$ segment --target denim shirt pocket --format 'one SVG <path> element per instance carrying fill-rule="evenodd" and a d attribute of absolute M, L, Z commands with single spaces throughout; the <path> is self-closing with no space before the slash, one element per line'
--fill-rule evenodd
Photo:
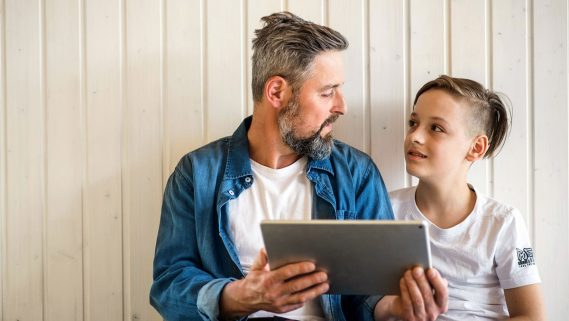
<path fill-rule="evenodd" d="M 353 220 L 357 219 L 357 214 L 355 211 L 343 210 L 336 210 L 336 219 L 339 220 Z"/>

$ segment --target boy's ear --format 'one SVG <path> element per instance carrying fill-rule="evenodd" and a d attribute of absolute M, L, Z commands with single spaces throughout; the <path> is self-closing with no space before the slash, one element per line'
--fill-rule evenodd
<path fill-rule="evenodd" d="M 271 106 L 277 109 L 279 109 L 287 104 L 289 97 L 291 93 L 291 88 L 288 83 L 283 77 L 277 76 L 273 76 L 267 80 L 265 84 L 264 93 L 265 97 Z"/>
<path fill-rule="evenodd" d="M 473 162 L 482 159 L 486 153 L 489 147 L 489 143 L 488 138 L 486 135 L 478 135 L 473 139 L 472 144 L 466 156 L 466 160 Z"/>

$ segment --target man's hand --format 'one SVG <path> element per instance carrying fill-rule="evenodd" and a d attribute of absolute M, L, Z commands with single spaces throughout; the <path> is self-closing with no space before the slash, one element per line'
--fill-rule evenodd
<path fill-rule="evenodd" d="M 287 265 L 272 271 L 269 270 L 267 255 L 263 248 L 253 263 L 250 271 L 245 278 L 228 284 L 223 290 L 220 301 L 220 317 L 224 319 L 240 317 L 261 310 L 277 313 L 284 313 L 302 307 L 304 303 L 315 298 L 328 291 L 327 274 L 323 272 L 317 272 L 314 263 L 304 262 Z"/>
<path fill-rule="evenodd" d="M 434 321 L 442 313 L 446 312 L 448 308 L 448 284 L 446 280 L 440 276 L 437 270 L 431 268 L 425 273 L 421 267 L 417 267 L 406 271 L 400 281 L 400 296 L 387 296 L 381 299 L 377 304 L 374 310 L 374 316 L 376 320 L 388 320 L 392 317 L 407 321 Z"/>

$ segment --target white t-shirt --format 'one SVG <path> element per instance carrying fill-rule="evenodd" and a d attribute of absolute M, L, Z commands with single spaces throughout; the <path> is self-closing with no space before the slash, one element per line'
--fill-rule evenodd
<path fill-rule="evenodd" d="M 244 273 L 248 273 L 254 260 L 264 245 L 259 223 L 263 220 L 277 220 L 281 219 L 294 220 L 311 220 L 313 191 L 312 184 L 306 176 L 307 158 L 302 158 L 289 166 L 279 169 L 273 169 L 262 165 L 251 160 L 251 165 L 253 173 L 253 185 L 241 193 L 238 198 L 231 200 L 228 204 L 229 221 L 232 239 L 237 251 Z M 281 316 L 306 321 L 324 321 L 323 312 L 318 299 L 307 302 L 302 308 L 283 314 L 277 314 Z M 276 314 L 260 311 L 249 316 L 252 317 L 268 317 Z"/>
<path fill-rule="evenodd" d="M 440 321 L 453 320 L 501 320 L 509 317 L 503 290 L 538 283 L 540 279 L 533 252 L 523 218 L 518 210 L 487 197 L 478 194 L 474 209 L 464 221 L 448 229 L 442 229 L 430 222 L 419 210 L 415 201 L 416 186 L 391 192 L 390 196 L 395 216 L 399 220 L 423 220 L 428 221 L 433 265 L 449 283 L 449 299 L 448 312 L 436 319 Z"/>

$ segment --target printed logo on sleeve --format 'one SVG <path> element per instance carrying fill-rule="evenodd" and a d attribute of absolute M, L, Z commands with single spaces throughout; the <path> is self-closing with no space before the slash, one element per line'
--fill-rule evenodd
<path fill-rule="evenodd" d="M 534 257 L 532 248 L 524 248 L 522 249 L 516 248 L 517 253 L 518 265 L 520 267 L 525 267 L 533 265 L 535 265 Z"/>

